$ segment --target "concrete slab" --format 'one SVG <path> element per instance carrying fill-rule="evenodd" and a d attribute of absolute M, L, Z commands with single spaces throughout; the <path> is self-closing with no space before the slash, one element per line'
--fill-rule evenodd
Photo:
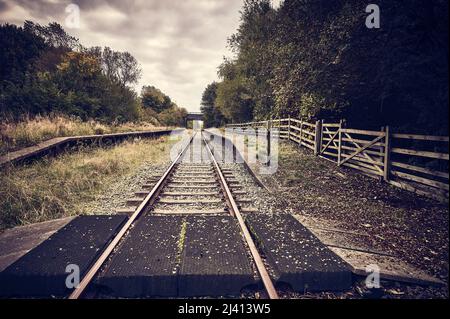
<path fill-rule="evenodd" d="M 0 271 L 3 270 L 29 251 L 37 246 L 72 220 L 75 217 L 67 217 L 65 218 L 57 219 L 28 225 L 15 227 L 10 229 L 7 229 L 0 233 Z"/>
<path fill-rule="evenodd" d="M 342 225 L 328 220 L 295 215 L 296 218 L 319 238 L 322 242 L 351 266 L 352 272 L 358 275 L 366 276 L 366 266 L 371 265 L 377 265 L 380 269 L 380 278 L 386 280 L 391 280 L 414 284 L 435 286 L 444 285 L 445 283 L 416 268 L 390 253 L 384 251 L 379 243 L 381 239 L 375 239 L 367 233 L 357 232 L 343 229 Z"/>
<path fill-rule="evenodd" d="M 9 164 L 17 163 L 21 161 L 45 155 L 53 151 L 56 151 L 59 147 L 62 148 L 72 143 L 83 142 L 93 142 L 98 141 L 98 142 L 110 140 L 118 140 L 130 137 L 156 137 L 169 134 L 175 132 L 180 133 L 185 129 L 177 129 L 171 130 L 164 129 L 160 130 L 144 131 L 132 132 L 128 132 L 81 136 L 61 137 L 57 137 L 39 143 L 39 144 L 8 153 L 4 156 L 0 156 L 0 168 Z"/>
<path fill-rule="evenodd" d="M 229 295 L 238 296 L 244 287 L 255 283 L 253 272 L 240 231 L 235 219 L 230 216 L 210 216 L 206 217 L 196 216 L 189 216 L 187 219 L 186 238 L 185 238 L 179 278 L 179 296 L 225 296 Z"/>
<path fill-rule="evenodd" d="M 113 296 L 129 298 L 136 297 L 172 297 L 177 295 L 177 266 L 180 252 L 179 241 L 183 223 L 183 216 L 156 216 L 148 215 L 141 218 L 114 254 L 112 258 L 95 283 L 106 293 Z"/>
<path fill-rule="evenodd" d="M 445 285 L 445 282 L 433 277 L 422 271 L 404 262 L 396 257 L 369 253 L 339 248 L 330 248 L 334 252 L 349 264 L 352 268 L 352 272 L 358 275 L 367 276 L 366 267 L 370 265 L 378 265 L 380 272 L 380 278 L 386 280 L 391 280 L 421 285 L 432 286 L 441 286 Z"/>
<path fill-rule="evenodd" d="M 68 274 L 65 270 L 68 264 L 75 264 L 79 266 L 81 278 L 91 264 L 100 253 L 108 242 L 127 218 L 126 216 L 79 216 L 28 253 L 12 264 L 0 273 L 0 297 L 43 297 L 47 298 L 67 296 L 70 292 L 65 285 L 65 281 Z"/>
<path fill-rule="evenodd" d="M 329 249 L 305 227 L 289 214 L 270 215 L 266 214 L 248 214 L 246 218 L 246 222 L 259 245 L 266 255 L 268 261 L 276 273 L 276 283 L 288 283 L 294 290 L 302 292 L 309 291 L 338 291 L 350 288 L 352 281 L 352 275 L 349 266 L 339 257 Z"/>
<path fill-rule="evenodd" d="M 342 230 L 344 229 L 344 223 L 333 220 L 326 219 L 322 218 L 318 218 L 309 216 L 298 215 L 294 215 L 295 218 L 300 221 L 300 223 L 309 229 L 313 228 L 316 229 L 331 230 L 335 229 Z M 363 236 L 368 236 L 368 234 L 364 233 L 359 233 L 353 232 L 353 233 L 362 235 Z"/>

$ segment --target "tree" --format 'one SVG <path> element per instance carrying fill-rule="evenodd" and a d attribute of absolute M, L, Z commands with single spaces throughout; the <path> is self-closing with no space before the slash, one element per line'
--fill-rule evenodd
<path fill-rule="evenodd" d="M 48 47 L 59 48 L 64 48 L 70 50 L 80 49 L 81 47 L 77 38 L 71 36 L 63 29 L 61 25 L 55 22 L 51 23 L 47 26 L 41 26 L 40 24 L 32 22 L 33 21 L 26 20 L 24 24 L 23 30 L 28 33 L 33 34 L 38 37 L 44 40 Z"/>
<path fill-rule="evenodd" d="M 167 109 L 171 108 L 174 104 L 169 97 L 162 92 L 154 86 L 143 86 L 141 93 L 141 99 L 142 105 L 146 108 L 152 108 L 155 112 L 159 113 Z"/>
<path fill-rule="evenodd" d="M 211 82 L 205 89 L 202 95 L 201 105 L 200 109 L 203 114 L 204 122 L 205 127 L 215 127 L 222 126 L 225 120 L 223 115 L 217 108 L 215 104 L 216 99 L 217 95 L 218 83 L 216 82 Z"/>
<path fill-rule="evenodd" d="M 18 84 L 23 83 L 27 73 L 33 72 L 33 63 L 37 61 L 40 56 L 48 47 L 42 38 L 26 31 L 22 28 L 9 24 L 0 25 L 0 80 L 2 85 L 4 85 L 8 82 Z"/>
<path fill-rule="evenodd" d="M 86 49 L 81 46 L 75 38 L 67 34 L 59 24 L 51 23 L 47 26 L 42 26 L 27 20 L 22 28 L 6 24 L 0 26 L 0 115 L 14 118 L 18 118 L 24 115 L 48 114 L 54 112 L 59 112 L 78 116 L 84 119 L 93 118 L 104 121 L 129 121 L 136 120 L 142 115 L 140 102 L 136 94 L 128 85 L 136 83 L 140 75 L 140 69 L 136 59 L 127 52 L 116 52 L 108 48 L 103 49 L 99 48 Z"/>
<path fill-rule="evenodd" d="M 142 71 L 136 59 L 128 52 L 121 52 L 115 51 L 108 47 L 100 48 L 102 47 L 93 47 L 85 50 L 84 51 L 97 57 L 101 62 L 102 69 L 104 73 L 111 81 L 115 81 L 124 86 L 136 84 L 140 78 Z"/>
<path fill-rule="evenodd" d="M 238 67 L 238 71 L 245 79 L 245 84 L 253 102 L 253 117 L 256 119 L 263 119 L 267 118 L 271 115 L 273 106 L 273 96 L 269 81 L 272 75 L 272 68 L 274 64 L 273 57 L 273 43 L 272 38 L 276 11 L 271 6 L 270 0 L 245 0 L 243 6 L 241 13 L 241 23 L 236 33 L 232 35 L 228 41 L 231 49 L 238 54 L 234 62 Z"/>
<path fill-rule="evenodd" d="M 140 98 L 144 113 L 152 116 L 156 116 L 160 124 L 164 125 L 173 126 L 184 126 L 185 121 L 187 114 L 186 109 L 180 107 L 173 103 L 169 96 L 165 94 L 160 90 L 153 86 L 143 86 Z"/>
<path fill-rule="evenodd" d="M 62 111 L 68 113 L 77 115 L 85 119 L 90 118 L 95 118 L 107 121 L 119 121 L 136 120 L 139 113 L 139 104 L 135 93 L 128 88 L 116 82 L 110 80 L 103 74 L 100 62 L 96 56 L 80 52 L 68 52 L 64 58 L 62 63 L 58 66 L 58 70 L 54 76 L 54 81 L 58 84 L 61 94 L 64 94 L 69 102 L 70 108 Z"/>
<path fill-rule="evenodd" d="M 157 116 L 160 123 L 164 125 L 171 126 L 184 126 L 187 114 L 187 110 L 183 108 L 181 108 L 175 105 L 173 105 L 169 108 L 164 110 L 160 113 Z"/>
<path fill-rule="evenodd" d="M 230 47 L 234 55 L 233 59 L 224 61 L 218 69 L 222 82 L 218 84 L 216 106 L 228 120 L 239 121 L 249 117 L 256 119 L 293 116 L 309 120 L 322 119 L 329 121 L 346 120 L 348 126 L 378 129 L 382 126 L 389 125 L 398 131 L 448 134 L 448 0 L 413 0 L 406 2 L 382 0 L 377 3 L 382 9 L 381 29 L 368 29 L 365 25 L 367 1 L 358 0 L 285 0 L 277 10 L 272 9 L 269 0 L 245 0 L 241 15 L 241 22 L 237 31 L 229 40 Z"/>
<path fill-rule="evenodd" d="M 218 83 L 217 94 L 215 102 L 215 106 L 219 112 L 223 115 L 226 120 L 236 122 L 249 120 L 251 118 L 255 103 L 248 84 L 247 78 L 241 73 L 239 67 L 241 66 L 235 61 L 225 59 L 218 69 L 218 74 L 222 81 Z"/>

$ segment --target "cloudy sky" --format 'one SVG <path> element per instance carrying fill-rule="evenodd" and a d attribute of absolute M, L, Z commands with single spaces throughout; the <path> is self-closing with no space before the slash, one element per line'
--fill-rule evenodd
<path fill-rule="evenodd" d="M 179 105 L 185 107 L 190 111 L 198 111 L 202 92 L 207 84 L 217 79 L 216 71 L 224 56 L 232 55 L 226 46 L 228 37 L 235 32 L 239 24 L 239 11 L 244 0 L 75 0 L 0 0 L 0 23 L 8 22 L 22 25 L 25 19 L 44 24 L 54 21 L 59 23 L 72 35 L 76 36 L 84 46 L 108 46 L 117 51 L 128 51 L 138 59 L 143 71 L 142 77 L 137 89 L 145 84 L 154 85 L 170 96 Z M 70 4 L 76 4 L 79 9 L 79 24 L 77 28 L 73 8 Z"/>

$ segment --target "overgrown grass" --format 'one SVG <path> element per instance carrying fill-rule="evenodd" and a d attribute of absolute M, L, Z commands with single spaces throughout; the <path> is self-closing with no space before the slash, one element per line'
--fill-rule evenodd
<path fill-rule="evenodd" d="M 109 148 L 90 148 L 70 153 L 63 154 L 56 158 L 44 159 L 27 166 L 12 168 L 5 171 L 0 171 L 0 229 L 67 216 L 82 214 L 82 207 L 118 179 L 131 173 L 146 162 L 154 164 L 162 163 L 167 160 L 171 145 L 176 142 L 164 136 L 158 139 L 149 139 L 128 141 Z"/>
<path fill-rule="evenodd" d="M 22 121 L 16 122 L 4 120 L 0 122 L 0 155 L 24 147 L 36 144 L 45 140 L 56 137 L 82 135 L 102 134 L 133 131 L 150 130 L 158 128 L 152 124 L 147 122 L 139 123 L 105 124 L 95 121 L 81 121 L 80 119 L 63 115 L 56 115 L 52 116 L 39 116 L 32 118 L 24 118 Z"/>

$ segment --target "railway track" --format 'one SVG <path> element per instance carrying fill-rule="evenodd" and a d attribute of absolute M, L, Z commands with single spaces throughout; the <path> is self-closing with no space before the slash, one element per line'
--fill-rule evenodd
<path fill-rule="evenodd" d="M 205 219 L 200 221 L 200 225 L 206 220 L 221 217 L 230 217 L 242 236 L 237 236 L 247 251 L 247 256 L 251 256 L 249 261 L 257 271 L 257 275 L 262 282 L 269 298 L 277 299 L 278 295 L 264 263 L 246 225 L 242 216 L 242 212 L 252 212 L 251 201 L 245 197 L 245 192 L 234 177 L 230 169 L 221 166 L 217 161 L 210 147 L 201 132 L 194 132 L 183 144 L 179 154 L 159 179 L 152 180 L 144 186 L 143 190 L 135 193 L 135 197 L 128 200 L 128 204 L 132 206 L 127 212 L 131 215 L 85 274 L 77 288 L 70 294 L 69 299 L 83 298 L 91 285 L 106 273 L 111 272 L 120 257 L 122 250 L 133 250 L 132 239 L 142 233 L 149 216 L 156 218 L 162 218 L 166 221 L 177 221 L 179 216 L 200 216 Z M 229 256 L 221 257 L 227 263 L 233 252 L 228 252 Z M 183 218 L 181 229 L 186 232 L 186 222 Z M 182 239 L 178 239 L 178 245 L 183 245 Z M 194 245 L 189 248 L 194 251 L 198 248 Z M 181 257 L 172 255 L 173 260 Z M 220 237 L 220 230 L 215 235 Z"/>

